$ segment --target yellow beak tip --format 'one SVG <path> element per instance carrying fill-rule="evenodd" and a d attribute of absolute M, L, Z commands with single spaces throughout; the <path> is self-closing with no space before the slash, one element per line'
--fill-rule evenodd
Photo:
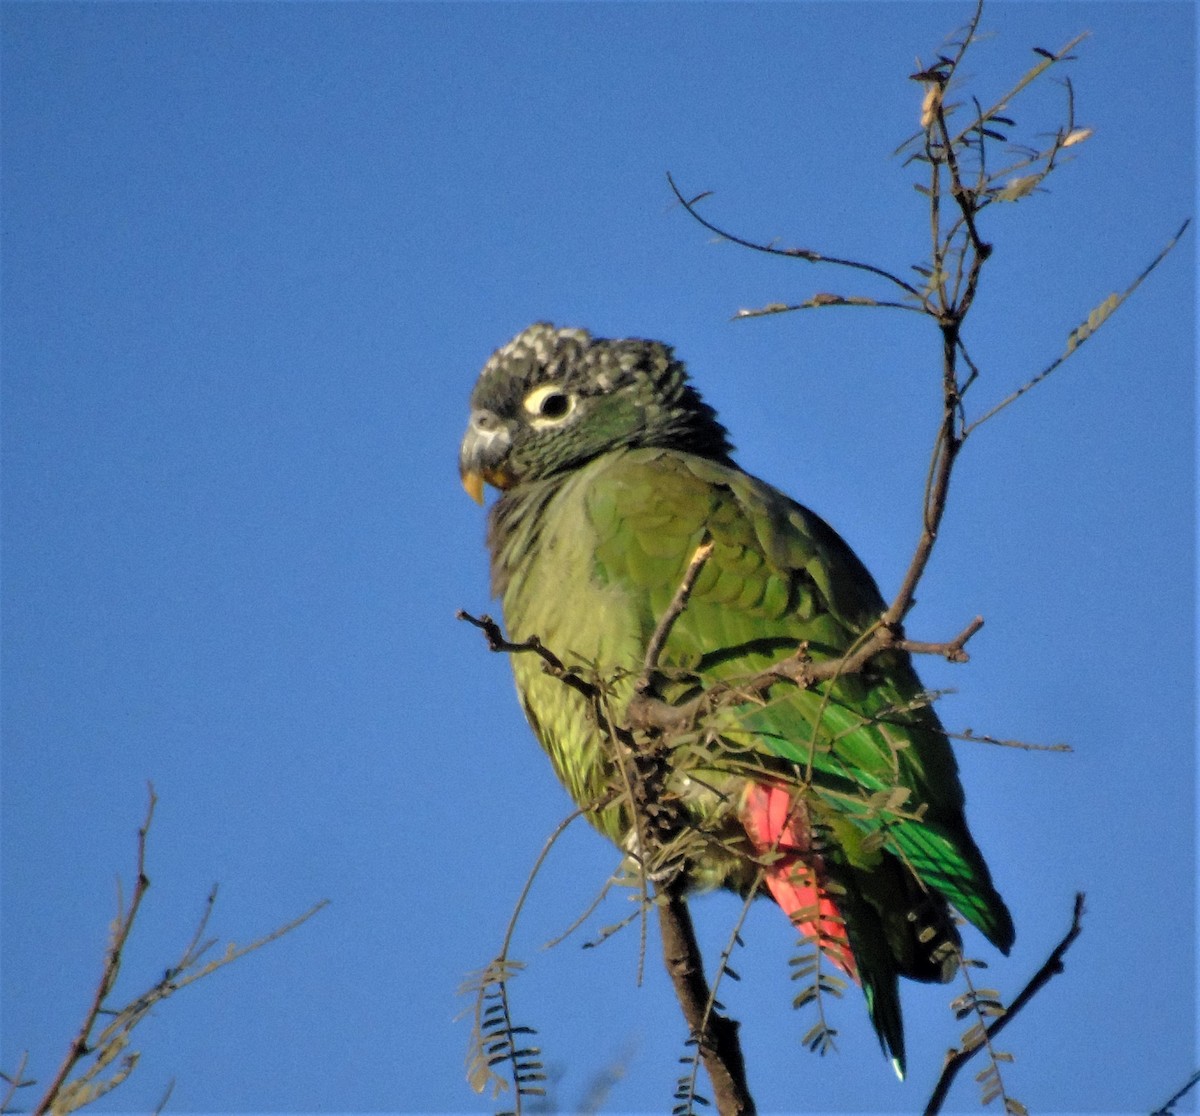
<path fill-rule="evenodd" d="M 478 504 L 483 504 L 484 477 L 478 472 L 472 471 L 462 474 L 462 484 L 468 495 Z"/>

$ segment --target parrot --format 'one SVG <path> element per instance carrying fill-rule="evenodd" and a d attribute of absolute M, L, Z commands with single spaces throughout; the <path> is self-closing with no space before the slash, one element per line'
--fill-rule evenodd
<path fill-rule="evenodd" d="M 562 784 L 593 825 L 628 855 L 641 841 L 612 731 L 632 698 L 649 644 L 703 544 L 710 547 L 655 663 L 655 698 L 670 708 L 723 692 L 691 730 L 666 739 L 666 775 L 656 789 L 677 820 L 685 890 L 768 894 L 829 963 L 860 985 L 881 1047 L 903 1079 L 906 1059 L 898 979 L 949 982 L 962 959 L 957 914 L 1006 955 L 1016 938 L 1012 918 L 968 829 L 955 756 L 907 653 L 890 647 L 857 672 L 805 687 L 785 679 L 740 695 L 737 686 L 800 650 L 813 661 L 841 658 L 878 622 L 886 604 L 865 565 L 826 521 L 734 463 L 730 437 L 670 346 L 654 340 L 594 338 L 587 330 L 536 322 L 489 357 L 472 390 L 468 425 L 459 452 L 460 479 L 469 495 L 483 504 L 485 483 L 499 491 L 487 517 L 491 583 L 510 642 L 536 641 L 578 672 L 589 671 L 604 695 L 602 703 L 553 676 L 535 654 L 510 654 L 520 704 Z"/>

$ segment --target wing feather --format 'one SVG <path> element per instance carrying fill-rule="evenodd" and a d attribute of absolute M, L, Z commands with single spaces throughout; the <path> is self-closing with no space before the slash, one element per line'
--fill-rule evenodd
<path fill-rule="evenodd" d="M 764 483 L 722 463 L 661 450 L 636 450 L 610 455 L 590 478 L 583 497 L 595 536 L 595 574 L 609 584 L 626 585 L 639 602 L 644 639 L 668 605 L 698 544 L 710 537 L 715 548 L 696 582 L 688 607 L 676 621 L 662 659 L 663 667 L 697 672 L 701 686 L 752 676 L 805 642 L 814 659 L 844 654 L 886 607 L 870 574 L 840 537 L 817 516 Z M 1003 950 L 1012 945 L 1012 923 L 965 822 L 956 762 L 934 711 L 921 703 L 921 686 L 906 654 L 880 656 L 866 673 L 806 691 L 784 683 L 772 687 L 766 701 L 739 706 L 727 735 L 740 746 L 811 772 L 813 792 L 830 808 L 909 866 L 923 884 L 936 890 Z"/>

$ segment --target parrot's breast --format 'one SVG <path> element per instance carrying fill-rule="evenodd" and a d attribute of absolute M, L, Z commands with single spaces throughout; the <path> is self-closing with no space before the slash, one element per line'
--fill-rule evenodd
<path fill-rule="evenodd" d="M 557 658 L 601 689 L 598 705 L 545 671 L 543 660 L 533 652 L 510 655 L 519 697 L 529 722 L 567 791 L 592 823 L 620 848 L 629 849 L 635 839 L 617 741 L 601 725 L 601 718 L 622 724 L 656 619 L 646 596 L 624 581 L 605 577 L 595 558 L 602 543 L 611 546 L 612 536 L 602 537 L 589 512 L 589 494 L 593 496 L 603 462 L 540 491 L 532 486 L 506 492 L 493 512 L 491 538 L 495 584 L 499 587 L 508 638 L 517 643 L 536 636 Z M 681 777 L 664 789 L 695 820 L 703 819 L 706 829 L 721 828 L 718 817 L 730 815 L 729 855 L 721 855 L 718 841 L 702 866 L 691 866 L 691 886 L 702 889 L 725 886 L 746 890 L 753 874 L 743 848 L 745 834 L 733 821 L 736 804 L 707 782 Z M 678 546 L 681 571 L 691 552 L 686 544 Z"/>

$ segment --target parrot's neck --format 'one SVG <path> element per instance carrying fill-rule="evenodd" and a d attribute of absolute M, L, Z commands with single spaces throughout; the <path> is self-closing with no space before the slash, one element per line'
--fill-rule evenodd
<path fill-rule="evenodd" d="M 528 554 L 537 541 L 544 512 L 552 497 L 559 491 L 567 478 L 563 476 L 556 476 L 547 479 L 523 483 L 503 492 L 490 511 L 487 541 L 491 556 L 491 590 L 494 597 L 502 598 L 513 572 L 523 555 Z"/>

